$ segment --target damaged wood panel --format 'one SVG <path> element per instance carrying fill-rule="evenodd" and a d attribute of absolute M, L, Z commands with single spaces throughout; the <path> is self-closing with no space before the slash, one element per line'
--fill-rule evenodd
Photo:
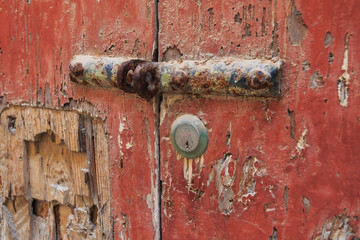
<path fill-rule="evenodd" d="M 358 43 L 360 34 L 357 22 L 360 22 L 360 14 L 357 2 L 353 0 L 344 4 L 339 2 L 281 1 L 234 2 L 230 1 L 177 1 L 167 0 L 159 3 L 160 28 L 160 47 L 161 59 L 166 60 L 176 58 L 190 59 L 229 56 L 243 58 L 269 58 L 278 56 L 283 62 L 281 69 L 281 96 L 280 100 L 246 97 L 240 98 L 226 97 L 164 95 L 161 111 L 161 143 L 162 217 L 163 239 L 240 239 L 289 239 L 356 239 L 360 237 L 358 217 L 360 213 L 358 202 L 360 196 L 358 172 L 360 165 L 358 158 L 360 151 L 358 147 L 360 126 L 358 106 L 360 102 L 359 88 L 360 48 Z M 207 127 L 209 136 L 208 149 L 199 160 L 188 161 L 178 156 L 171 145 L 170 136 L 171 123 L 180 115 L 189 113 L 198 116 Z M 259 35 L 264 7 L 266 36 Z M 247 14 L 251 3 L 251 13 Z"/>
<path fill-rule="evenodd" d="M 63 111 L 30 107 L 10 106 L 1 112 L 1 141 L 0 145 L 2 200 L 2 229 L 1 236 L 5 239 L 28 239 L 30 235 L 38 239 L 109 239 L 112 235 L 110 213 L 110 201 L 109 156 L 109 150 L 104 122 L 85 115 L 81 115 L 74 111 Z M 82 125 L 83 120 L 91 127 L 87 128 Z M 98 148 L 90 147 L 89 141 Z M 92 168 L 101 170 L 93 172 Z"/>

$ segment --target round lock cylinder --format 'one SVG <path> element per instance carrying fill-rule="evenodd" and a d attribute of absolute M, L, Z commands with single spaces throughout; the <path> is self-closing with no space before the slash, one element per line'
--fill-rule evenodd
<path fill-rule="evenodd" d="M 189 114 L 185 114 L 176 119 L 173 123 L 171 129 L 171 138 L 172 144 L 176 151 L 182 156 L 187 158 L 192 159 L 199 157 L 204 153 L 207 147 L 208 143 L 208 136 L 207 131 L 204 125 L 198 117 Z"/>

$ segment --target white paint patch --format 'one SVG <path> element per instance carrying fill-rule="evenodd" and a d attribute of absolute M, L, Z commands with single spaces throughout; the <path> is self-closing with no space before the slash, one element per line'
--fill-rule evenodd
<path fill-rule="evenodd" d="M 126 122 L 126 117 L 120 117 L 120 114 L 118 114 L 118 116 L 120 120 L 119 129 L 119 133 L 122 133 L 124 131 L 125 127 L 124 126 L 124 122 Z"/>
<path fill-rule="evenodd" d="M 125 144 L 127 145 L 126 146 L 125 145 L 126 149 L 130 149 L 131 148 L 135 145 L 133 141 L 133 139 L 131 136 L 131 141 Z"/>
<path fill-rule="evenodd" d="M 266 208 L 265 210 L 266 212 L 275 211 L 275 208 Z"/>
<path fill-rule="evenodd" d="M 151 193 L 149 194 L 147 194 L 146 198 L 146 202 L 148 207 L 152 212 L 153 214 L 153 200 L 152 202 L 153 197 Z"/>
<path fill-rule="evenodd" d="M 188 182 L 188 187 L 190 187 L 192 183 L 191 184 L 193 177 L 193 162 L 198 166 L 199 172 L 194 174 L 199 175 L 200 175 L 202 171 L 202 169 L 205 165 L 204 164 L 204 158 L 202 154 L 200 157 L 193 159 L 183 158 L 184 164 L 183 172 L 184 176 L 184 177 Z M 177 156 L 178 160 L 183 157 L 179 154 L 177 154 Z"/>
<path fill-rule="evenodd" d="M 302 133 L 302 135 L 299 139 L 297 143 L 296 148 L 299 154 L 301 154 L 301 153 L 305 148 L 309 146 L 306 142 L 305 139 L 306 135 L 308 131 L 306 128 Z"/>
<path fill-rule="evenodd" d="M 338 81 L 337 86 L 339 101 L 341 106 L 346 107 L 348 106 L 348 100 L 349 96 L 348 91 L 348 85 L 350 82 L 350 76 L 348 72 L 348 54 L 349 56 L 348 49 L 348 32 L 345 37 L 345 47 L 343 63 L 341 70 L 346 71 L 339 77 Z"/>
<path fill-rule="evenodd" d="M 53 188 L 54 188 L 55 191 L 59 191 L 64 192 L 69 190 L 69 188 L 65 186 L 51 184 L 50 186 Z"/>
<path fill-rule="evenodd" d="M 120 155 L 122 156 L 125 154 L 122 152 L 122 148 L 123 142 L 121 139 L 121 133 L 124 131 L 125 127 L 124 122 L 126 122 L 126 118 L 125 117 L 121 117 L 119 113 L 118 116 L 119 120 L 120 118 L 119 129 L 119 133 L 117 138 L 119 149 Z"/>
<path fill-rule="evenodd" d="M 190 159 L 184 158 L 184 170 L 183 168 L 184 177 L 188 182 L 188 186 L 192 185 L 191 184 L 192 176 L 193 168 L 192 170 L 192 165 L 193 159 Z"/>

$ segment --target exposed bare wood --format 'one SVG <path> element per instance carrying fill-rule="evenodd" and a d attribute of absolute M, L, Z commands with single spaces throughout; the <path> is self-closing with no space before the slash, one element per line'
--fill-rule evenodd
<path fill-rule="evenodd" d="M 1 120 L 0 129 L 1 134 L 0 145 L 2 200 L 2 224 L 1 235 L 2 239 L 29 239 L 29 236 L 33 236 L 37 239 L 108 239 L 111 235 L 110 212 L 109 200 L 110 192 L 108 169 L 108 149 L 106 131 L 102 120 L 72 111 L 64 111 L 30 107 L 11 106 L 3 111 L 0 116 Z"/>

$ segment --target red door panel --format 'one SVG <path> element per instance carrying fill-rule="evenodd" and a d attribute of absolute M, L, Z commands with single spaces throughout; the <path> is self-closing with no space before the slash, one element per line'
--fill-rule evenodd
<path fill-rule="evenodd" d="M 11 1 L 3 0 L 0 4 L 0 105 L 2 137 L 8 137 L 12 144 L 1 144 L 1 233 L 3 238 L 27 238 L 29 231 L 45 238 L 66 239 L 73 237 L 65 227 L 70 226 L 73 231 L 82 219 L 96 226 L 95 236 L 91 227 L 82 229 L 88 238 L 100 239 L 359 239 L 359 157 L 360 151 L 358 147 L 360 126 L 359 104 L 360 34 L 360 11 L 356 0 L 342 1 L 215 1 L 209 0 L 187 1 L 164 0 L 159 2 L 150 0 L 121 1 L 87 0 L 48 1 L 44 0 Z M 159 44 L 159 59 L 163 61 L 175 59 L 203 59 L 229 57 L 241 59 L 280 59 L 282 63 L 280 76 L 282 96 L 275 98 L 163 94 L 161 103 L 154 99 L 147 101 L 119 90 L 77 85 L 70 81 L 68 67 L 72 56 L 82 54 L 130 57 L 151 60 Z M 38 154 L 45 158 L 54 153 L 46 149 L 39 152 L 35 147 L 48 144 L 68 156 L 78 156 L 81 161 L 74 163 L 76 159 L 58 158 L 69 166 L 78 166 L 74 170 L 68 167 L 67 172 L 79 170 L 72 181 L 82 181 L 70 195 L 80 200 L 69 203 L 59 196 L 48 202 L 50 197 L 35 199 L 28 191 L 31 180 L 47 181 L 33 173 L 28 174 L 27 169 L 42 170 Z M 192 114 L 200 118 L 208 131 L 209 141 L 206 152 L 198 159 L 185 159 L 176 153 L 170 139 L 172 123 L 182 114 Z M 82 172 L 99 174 L 95 188 Z M 159 17 L 159 32 L 154 34 L 154 15 Z M 101 203 L 88 209 L 95 201 L 101 195 Z M 31 135 L 33 126 L 39 125 L 35 136 Z M 26 157 L 28 153 L 18 149 L 30 149 L 30 157 Z M 97 166 L 86 172 L 86 165 Z M 89 189 L 82 194 L 78 189 L 86 189 L 86 183 Z M 70 119 L 81 119 L 75 123 Z"/>
<path fill-rule="evenodd" d="M 163 60 L 178 58 L 204 58 L 230 56 L 238 58 L 280 58 L 283 62 L 281 73 L 281 97 L 277 99 L 266 98 L 164 95 L 160 130 L 161 140 L 162 214 L 163 239 L 340 239 L 335 236 L 358 236 L 359 190 L 356 186 L 359 180 L 357 176 L 359 148 L 357 147 L 359 126 L 359 67 L 359 12 L 354 1 L 346 2 L 282 1 L 170 1 L 160 1 L 159 11 L 160 21 L 160 52 Z M 198 116 L 206 126 L 209 136 L 208 149 L 200 159 L 189 160 L 177 155 L 170 141 L 170 130 L 172 122 L 179 116 L 188 113 Z"/>

